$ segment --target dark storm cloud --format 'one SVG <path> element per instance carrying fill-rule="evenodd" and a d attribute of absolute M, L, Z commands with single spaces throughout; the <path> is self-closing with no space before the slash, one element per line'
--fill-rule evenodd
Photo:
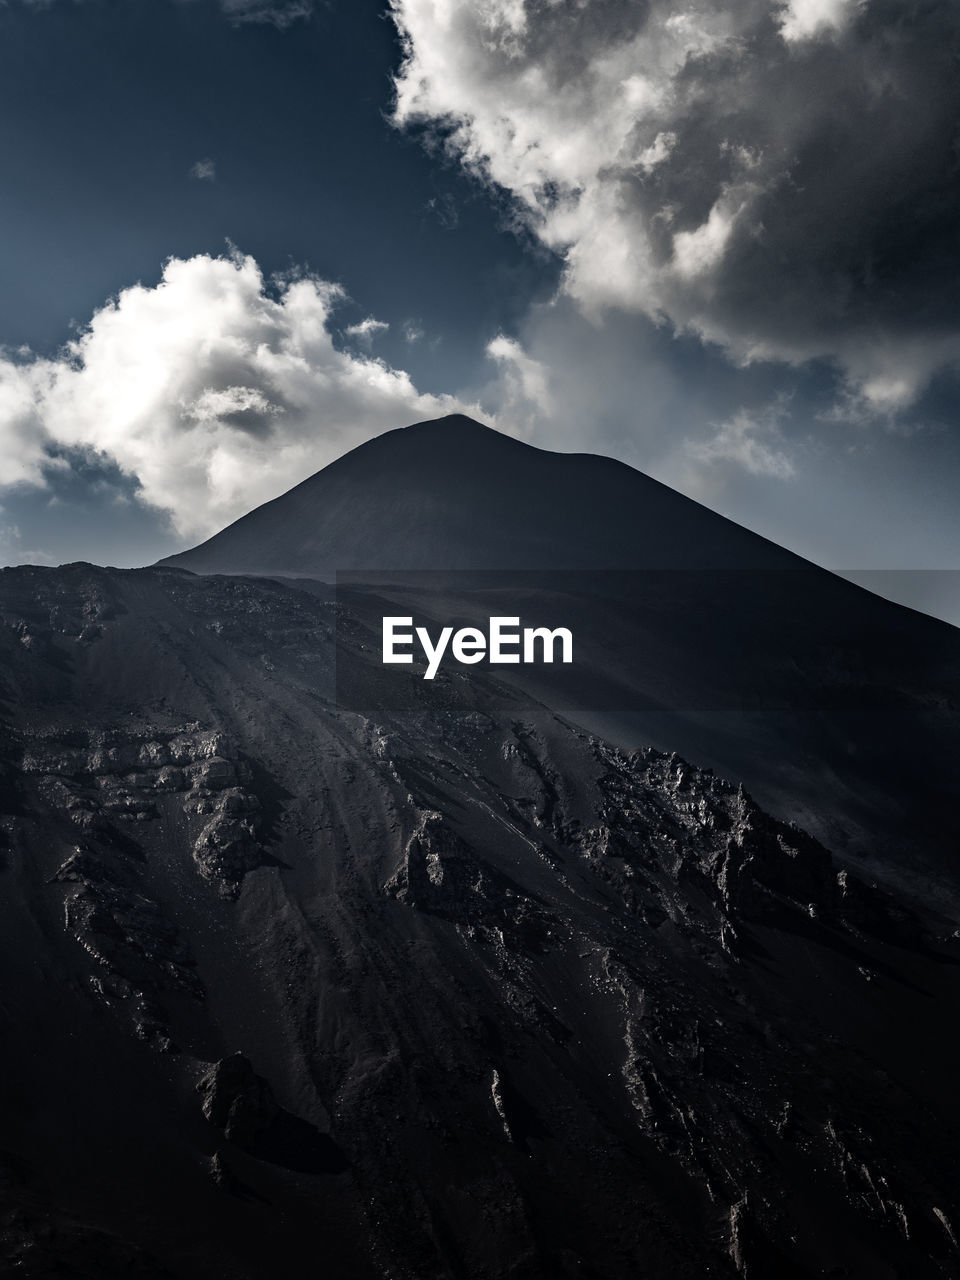
<path fill-rule="evenodd" d="M 498 0 L 446 7 L 428 0 L 394 0 L 393 9 L 408 55 L 398 82 L 397 120 L 439 124 L 466 165 L 511 194 L 542 241 L 566 255 L 566 289 L 589 312 L 615 307 L 643 312 L 722 345 L 736 360 L 833 358 L 847 377 L 850 412 L 893 412 L 912 402 L 933 373 L 960 355 L 960 300 L 954 285 L 960 265 L 960 8 L 946 0 L 904 6 L 896 0 L 744 0 L 689 9 L 662 3 L 631 4 Z"/>

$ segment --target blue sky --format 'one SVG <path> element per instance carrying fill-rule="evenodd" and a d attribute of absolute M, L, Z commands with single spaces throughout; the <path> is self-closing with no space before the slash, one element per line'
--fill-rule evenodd
<path fill-rule="evenodd" d="M 436 384 L 462 382 L 487 334 L 514 322 L 533 293 L 550 290 L 557 271 L 546 254 L 531 254 L 498 216 L 495 205 L 453 163 L 436 163 L 415 140 L 388 125 L 392 73 L 399 61 L 397 32 L 378 3 L 331 5 L 281 31 L 269 23 L 231 23 L 216 3 L 200 0 L 117 3 L 67 0 L 38 8 L 16 0 L 0 12 L 0 159 L 4 172 L 3 304 L 0 308 L 0 342 L 50 354 L 112 294 L 138 281 L 155 284 L 167 257 L 223 253 L 228 241 L 255 257 L 266 275 L 298 266 L 345 285 L 357 302 L 345 315 L 358 320 L 371 311 L 398 324 L 427 315 L 444 339 L 443 359 L 428 347 L 410 354 L 398 334 L 386 353 L 416 359 Z M 191 177 L 195 164 L 210 159 L 213 179 Z"/>
<path fill-rule="evenodd" d="M 691 6 L 488 0 L 439 7 L 433 0 L 268 3 L 257 0 L 10 0 L 0 8 L 0 217 L 0 560 L 147 562 L 201 538 L 376 432 L 458 407 L 543 447 L 612 453 L 829 567 L 947 570 L 957 567 L 958 180 L 957 88 L 949 57 L 959 20 L 946 2 L 903 9 L 883 0 L 735 0 Z M 952 578 L 941 574 L 936 589 L 949 613 Z"/>

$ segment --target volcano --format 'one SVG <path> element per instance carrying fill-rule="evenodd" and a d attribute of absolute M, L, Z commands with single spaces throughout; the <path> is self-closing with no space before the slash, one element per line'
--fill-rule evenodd
<path fill-rule="evenodd" d="M 201 573 L 332 579 L 338 571 L 449 570 L 778 569 L 803 564 L 787 552 L 622 463 L 597 455 L 556 453 L 532 447 L 460 414 L 388 432 L 358 447 L 280 497 L 261 506 L 199 546 L 159 562 Z"/>
<path fill-rule="evenodd" d="M 956 631 L 873 597 L 610 460 L 544 453 L 459 418 L 403 429 L 371 442 L 197 548 L 151 569 L 17 568 L 0 572 L 0 943 L 5 1066 L 0 1078 L 0 1260 L 9 1275 L 254 1280 L 318 1273 L 342 1280 L 632 1280 L 636 1277 L 932 1278 L 958 1274 L 960 1215 L 956 1176 L 960 924 L 956 904 Z M 378 622 L 386 611 L 466 623 L 496 611 L 570 624 L 577 643 L 570 667 L 444 667 L 434 680 L 380 663 Z"/>

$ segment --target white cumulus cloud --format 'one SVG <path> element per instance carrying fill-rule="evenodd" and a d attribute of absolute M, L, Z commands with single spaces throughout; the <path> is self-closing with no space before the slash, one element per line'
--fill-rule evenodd
<path fill-rule="evenodd" d="M 132 286 L 102 307 L 57 358 L 28 358 L 21 352 L 0 356 L 0 486 L 44 485 L 51 467 L 67 467 L 66 457 L 76 450 L 108 460 L 139 482 L 142 500 L 168 513 L 176 530 L 186 539 L 205 537 L 259 503 L 277 495 L 352 446 L 384 430 L 455 411 L 479 412 L 450 397 L 421 394 L 405 373 L 367 355 L 338 351 L 331 334 L 331 314 L 344 295 L 340 287 L 307 275 L 270 287 L 253 258 L 237 255 L 169 260 L 156 287 Z"/>
<path fill-rule="evenodd" d="M 378 335 L 388 331 L 390 326 L 387 322 L 381 321 L 373 317 L 366 317 L 364 320 L 346 327 L 344 331 L 345 335 L 354 339 L 363 345 L 369 348 L 374 340 Z"/>

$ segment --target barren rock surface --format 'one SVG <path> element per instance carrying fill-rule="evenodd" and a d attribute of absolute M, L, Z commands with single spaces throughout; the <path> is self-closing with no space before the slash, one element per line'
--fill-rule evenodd
<path fill-rule="evenodd" d="M 363 636 L 328 593 L 265 581 L 71 567 L 0 574 L 0 696 L 3 710 L 0 925 L 4 1213 L 0 1257 L 9 1274 L 262 1278 L 320 1275 L 400 1280 L 681 1277 L 948 1277 L 958 1275 L 957 1074 L 958 924 L 935 898 L 905 893 L 896 876 L 875 883 L 800 828 L 763 809 L 741 785 L 666 751 L 621 749 L 483 673 L 412 682 L 405 712 L 360 715 L 333 700 L 334 662 L 360 680 L 379 655 L 349 638 Z"/>

